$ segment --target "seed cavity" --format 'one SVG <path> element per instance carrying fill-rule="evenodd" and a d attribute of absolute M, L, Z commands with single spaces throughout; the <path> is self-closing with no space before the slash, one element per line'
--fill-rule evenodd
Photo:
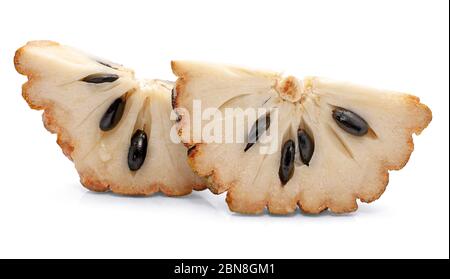
<path fill-rule="evenodd" d="M 132 136 L 129 150 L 128 155 L 128 165 L 130 170 L 132 171 L 136 171 L 140 169 L 146 158 L 148 141 L 145 131 L 138 129 Z"/>
<path fill-rule="evenodd" d="M 288 141 L 284 143 L 281 153 L 281 158 L 280 162 L 279 175 L 280 180 L 283 186 L 291 179 L 294 173 L 295 145 L 294 141 L 292 140 L 288 140 Z"/>
<path fill-rule="evenodd" d="M 172 109 L 174 110 L 176 107 L 176 98 L 177 94 L 175 86 L 173 89 L 172 87 L 171 94 L 171 101 Z"/>
<path fill-rule="evenodd" d="M 172 109 L 175 113 L 177 118 L 176 119 L 175 121 L 178 122 L 182 121 L 181 120 L 181 115 L 179 115 L 176 111 L 176 98 L 177 94 L 176 89 L 174 86 L 171 91 L 171 101 Z"/>
<path fill-rule="evenodd" d="M 114 67 L 108 63 L 105 63 L 107 62 L 97 60 L 96 62 L 102 65 L 110 68 L 116 70 L 118 70 L 118 68 Z"/>
<path fill-rule="evenodd" d="M 335 144 L 335 147 L 339 150 L 345 155 L 352 159 L 354 159 L 354 156 L 352 151 L 345 141 L 336 131 L 334 127 L 333 127 L 329 124 L 325 125 L 327 126 L 329 132 L 330 138 L 330 140 L 333 140 Z"/>
<path fill-rule="evenodd" d="M 332 116 L 340 128 L 349 133 L 356 136 L 364 136 L 369 131 L 369 126 L 367 122 L 361 117 L 357 114 L 349 110 L 342 108 L 336 107 L 333 111 Z"/>
<path fill-rule="evenodd" d="M 297 133 L 299 148 L 300 158 L 303 163 L 308 166 L 311 159 L 313 155 L 315 146 L 313 140 L 309 134 L 303 129 L 299 129 Z"/>
<path fill-rule="evenodd" d="M 269 129 L 270 125 L 270 114 L 268 111 L 266 114 L 257 119 L 255 123 L 253 125 L 248 135 L 247 140 L 248 143 L 244 149 L 244 153 L 248 150 L 259 140 L 260 136 L 264 134 L 267 129 Z"/>
<path fill-rule="evenodd" d="M 120 121 L 123 115 L 126 102 L 123 97 L 120 97 L 115 100 L 109 107 L 101 118 L 99 126 L 102 131 L 109 131 L 113 129 Z"/>
<path fill-rule="evenodd" d="M 196 145 L 193 145 L 189 147 L 187 151 L 187 155 L 190 156 L 194 151 L 196 147 Z"/>
<path fill-rule="evenodd" d="M 264 101 L 262 105 L 264 105 L 270 100 L 271 100 L 272 97 L 267 98 L 265 101 Z"/>
<path fill-rule="evenodd" d="M 97 84 L 104 83 L 110 83 L 115 81 L 120 77 L 116 74 L 102 73 L 95 73 L 97 74 L 92 74 L 87 76 L 80 81 Z"/>

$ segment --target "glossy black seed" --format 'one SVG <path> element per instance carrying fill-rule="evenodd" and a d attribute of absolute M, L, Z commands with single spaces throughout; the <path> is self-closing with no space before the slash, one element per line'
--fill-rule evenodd
<path fill-rule="evenodd" d="M 253 146 L 258 140 L 261 135 L 263 135 L 266 130 L 269 129 L 270 125 L 270 113 L 266 113 L 266 114 L 257 119 L 253 125 L 248 135 L 247 140 L 247 144 L 245 148 L 244 147 L 244 152 L 245 152 Z"/>
<path fill-rule="evenodd" d="M 304 129 L 299 129 L 297 133 L 298 139 L 299 148 L 300 156 L 301 161 L 306 165 L 309 166 L 309 163 L 313 155 L 314 151 L 314 141 Z"/>
<path fill-rule="evenodd" d="M 355 113 L 346 109 L 342 108 L 334 108 L 332 115 L 334 119 L 339 126 L 341 128 L 345 131 L 353 135 L 358 136 L 363 136 L 367 133 L 369 128 L 368 124 L 365 120 Z"/>
<path fill-rule="evenodd" d="M 288 140 L 283 146 L 283 147 L 281 151 L 281 156 L 279 172 L 279 177 L 282 184 L 285 185 L 292 177 L 294 173 L 294 169 L 295 149 L 295 144 L 293 140 Z"/>
<path fill-rule="evenodd" d="M 132 137 L 129 149 L 128 156 L 128 165 L 130 170 L 133 171 L 137 171 L 141 167 L 145 160 L 147 152 L 147 147 L 148 141 L 146 133 L 142 130 L 137 130 Z"/>
<path fill-rule="evenodd" d="M 97 74 L 92 74 L 87 76 L 80 81 L 83 81 L 89 83 L 93 83 L 97 84 L 102 83 L 110 83 L 116 81 L 119 77 L 119 76 L 115 74 L 101 73 L 95 73 Z"/>
<path fill-rule="evenodd" d="M 118 124 L 121 119 L 123 115 L 124 110 L 126 101 L 122 98 L 117 98 L 109 107 L 102 117 L 99 126 L 102 131 L 107 131 L 111 130 Z"/>

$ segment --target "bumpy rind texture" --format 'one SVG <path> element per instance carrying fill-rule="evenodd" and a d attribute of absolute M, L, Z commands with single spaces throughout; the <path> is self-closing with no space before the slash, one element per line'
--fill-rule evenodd
<path fill-rule="evenodd" d="M 197 177 L 181 159 L 187 153 L 182 145 L 169 142 L 169 134 L 172 124 L 169 118 L 171 109 L 170 104 L 170 90 L 172 85 L 162 81 L 150 80 L 142 83 L 135 81 L 133 71 L 113 63 L 105 62 L 76 50 L 51 41 L 31 41 L 17 51 L 13 60 L 17 71 L 29 78 L 22 88 L 22 95 L 32 109 L 45 110 L 42 116 L 44 125 L 49 132 L 57 134 L 57 142 L 65 155 L 75 163 L 82 185 L 93 191 L 102 192 L 111 190 L 116 193 L 130 195 L 149 195 L 159 191 L 170 196 L 188 195 L 193 189 L 200 190 L 205 189 L 205 182 Z M 146 161 L 137 173 L 129 172 L 126 160 L 127 153 L 133 131 L 144 126 L 150 139 Z M 128 94 L 127 104 L 120 124 L 110 132 L 101 132 L 98 127 L 100 118 L 113 101 L 124 94 Z M 84 77 L 96 72 L 106 72 L 120 75 L 119 80 L 111 84 L 103 85 L 87 84 L 79 80 Z"/>
<path fill-rule="evenodd" d="M 172 61 L 172 69 L 177 77 L 175 103 L 176 107 L 185 109 L 192 114 L 192 100 L 202 100 L 202 108 L 214 107 L 223 112 L 224 108 L 275 107 L 279 109 L 278 126 L 278 151 L 288 138 L 294 139 L 297 147 L 296 130 L 300 127 L 306 128 L 313 136 L 315 143 L 315 151 L 309 166 L 301 163 L 297 151 L 294 175 L 285 186 L 281 185 L 278 174 L 281 155 L 279 151 L 270 155 L 258 154 L 258 143 L 247 152 L 242 152 L 246 143 L 231 143 L 221 144 L 196 141 L 189 126 L 192 121 L 182 118 L 178 127 L 180 136 L 187 146 L 191 146 L 188 156 L 189 165 L 200 175 L 207 178 L 210 190 L 215 193 L 228 191 L 226 201 L 232 211 L 251 214 L 259 214 L 266 208 L 273 214 L 288 214 L 294 212 L 298 206 L 306 213 L 316 214 L 328 209 L 336 213 L 352 212 L 357 209 L 357 199 L 369 203 L 379 198 L 385 190 L 389 179 L 389 170 L 399 170 L 405 166 L 414 148 L 412 134 L 420 134 L 432 119 L 431 111 L 414 96 L 407 94 L 370 88 L 353 84 L 309 76 L 300 83 L 292 77 L 284 78 L 280 74 L 262 72 L 227 66 L 184 61 Z M 369 122 L 370 129 L 365 137 L 356 137 L 342 130 L 332 118 L 332 110 L 338 107 L 346 108 L 360 115 Z M 301 90 L 301 97 L 292 93 L 296 90 Z M 295 103 L 289 102 L 290 98 L 299 101 Z M 300 89 L 292 89 L 291 84 Z"/>

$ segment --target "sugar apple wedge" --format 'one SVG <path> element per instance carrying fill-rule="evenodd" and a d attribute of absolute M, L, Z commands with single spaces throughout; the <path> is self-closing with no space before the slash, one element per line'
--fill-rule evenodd
<path fill-rule="evenodd" d="M 315 214 L 327 209 L 338 214 L 357 210 L 357 199 L 368 203 L 379 198 L 387 186 L 389 170 L 399 170 L 406 164 L 413 150 L 412 133 L 419 134 L 428 125 L 432 118 L 431 110 L 414 96 L 315 77 L 310 77 L 300 80 L 292 76 L 284 77 L 277 73 L 257 71 L 228 66 L 184 61 L 172 61 L 173 72 L 178 78 L 173 94 L 173 102 L 180 112 L 178 131 L 184 143 L 190 147 L 188 158 L 189 164 L 199 175 L 208 179 L 210 190 L 215 193 L 228 191 L 226 200 L 232 211 L 243 213 L 261 213 L 267 207 L 270 213 L 287 214 L 295 211 L 298 205 L 304 212 Z M 196 138 L 193 132 L 194 104 L 196 100 L 201 102 L 201 109 L 216 108 L 222 113 L 228 108 L 266 108 L 270 116 L 276 108 L 277 117 L 267 121 L 270 125 L 261 126 L 258 122 L 246 123 L 247 142 L 220 143 Z M 274 133 L 271 139 L 277 143 L 274 153 L 261 153 L 262 138 Z M 214 125 L 225 125 L 226 114 L 218 114 L 223 117 L 210 122 Z M 255 127 L 259 127 L 261 139 L 255 136 Z M 267 118 L 264 114 L 259 120 Z"/>
<path fill-rule="evenodd" d="M 134 77 L 133 71 L 116 64 L 99 59 L 58 43 L 47 41 L 34 41 L 17 50 L 14 60 L 15 66 L 18 72 L 28 77 L 28 81 L 23 86 L 23 96 L 31 108 L 44 111 L 43 120 L 45 126 L 51 133 L 57 133 L 57 141 L 66 156 L 74 162 L 82 183 L 88 189 L 101 192 L 110 190 L 116 193 L 131 195 L 148 195 L 160 191 L 167 195 L 174 196 L 189 194 L 193 189 L 200 190 L 205 188 L 203 181 L 194 174 L 185 161 L 186 151 L 183 145 L 174 143 L 169 138 L 171 128 L 174 124 L 170 120 L 171 107 L 170 102 L 170 93 L 173 83 L 157 80 L 138 81 Z"/>

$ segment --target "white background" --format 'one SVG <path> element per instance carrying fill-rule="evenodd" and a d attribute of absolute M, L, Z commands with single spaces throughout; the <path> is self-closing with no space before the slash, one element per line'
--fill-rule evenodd
<path fill-rule="evenodd" d="M 224 258 L 232 257 L 247 258 L 350 258 L 449 257 L 449 25 L 448 0 L 403 1 L 320 1 L 130 1 L 41 1 L 0 1 L 0 84 L 1 103 L 0 188 L 0 258 L 38 258 L 59 257 L 80 258 L 118 257 L 161 258 L 183 257 Z M 51 39 L 121 63 L 135 69 L 139 77 L 173 79 L 169 63 L 171 59 L 187 59 L 221 62 L 281 71 L 299 76 L 318 75 L 413 93 L 432 109 L 434 119 L 421 136 L 415 138 L 415 150 L 408 165 L 401 172 L 393 172 L 386 193 L 373 204 L 362 204 L 356 213 L 340 216 L 325 213 L 318 216 L 309 216 L 299 213 L 286 217 L 263 216 L 255 217 L 229 213 L 223 195 L 217 196 L 205 191 L 179 198 L 167 198 L 160 195 L 146 198 L 134 198 L 92 193 L 82 188 L 72 163 L 66 159 L 55 142 L 56 137 L 46 132 L 41 123 L 40 112 L 30 110 L 21 96 L 21 84 L 26 80 L 13 69 L 13 52 L 30 39 Z"/>

